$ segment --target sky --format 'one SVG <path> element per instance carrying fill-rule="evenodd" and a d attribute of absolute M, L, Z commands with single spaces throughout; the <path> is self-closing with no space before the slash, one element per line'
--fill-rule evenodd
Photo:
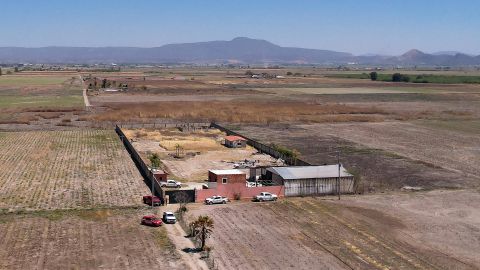
<path fill-rule="evenodd" d="M 49 46 L 86 46 L 90 47 L 119 46 L 154 47 L 166 44 L 218 40 L 230 40 L 236 37 L 246 37 L 264 39 L 282 46 L 324 49 L 354 53 L 358 55 L 371 53 L 397 55 L 414 48 L 426 52 L 459 51 L 476 55 L 480 54 L 480 1 L 474 0 L 370 0 L 366 1 L 358 0 L 241 0 L 174 0 L 168 1 L 156 0 L 85 0 L 81 1 L 63 0 L 17 0 L 2 2 L 0 6 L 0 46 L 38 47 Z"/>

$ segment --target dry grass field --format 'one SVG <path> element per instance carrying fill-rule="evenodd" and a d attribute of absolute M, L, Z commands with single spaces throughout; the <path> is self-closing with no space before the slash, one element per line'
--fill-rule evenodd
<path fill-rule="evenodd" d="M 148 190 L 143 180 L 114 131 L 88 130 L 72 131 L 11 132 L 0 133 L 0 208 L 11 209 L 47 209 L 84 208 L 106 206 L 125 206 L 140 205 L 141 197 Z"/>

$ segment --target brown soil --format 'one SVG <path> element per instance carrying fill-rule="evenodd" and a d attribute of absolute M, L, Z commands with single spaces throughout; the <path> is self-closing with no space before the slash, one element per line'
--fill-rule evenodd
<path fill-rule="evenodd" d="M 72 131 L 9 132 L 0 133 L 0 208 L 6 208 L 21 209 L 25 208 L 44 209 L 79 208 L 101 206 L 119 206 L 140 205 L 141 196 L 149 192 L 141 176 L 118 137 L 113 131 L 90 130 Z"/>
<path fill-rule="evenodd" d="M 409 158 L 411 154 L 400 155 L 390 151 L 387 145 L 376 144 L 374 148 L 341 138 L 349 138 L 361 134 L 361 129 L 357 132 L 358 124 L 350 124 L 351 129 L 343 134 L 337 133 L 339 137 L 330 135 L 328 126 L 323 130 L 321 125 L 317 126 L 305 125 L 301 126 L 289 125 L 282 126 L 278 125 L 266 127 L 252 126 L 245 126 L 237 127 L 240 133 L 268 144 L 272 142 L 297 150 L 301 153 L 301 158 L 314 164 L 333 164 L 337 162 L 337 150 L 341 152 L 341 162 L 355 175 L 361 179 L 359 192 L 375 192 L 389 190 L 398 190 L 405 186 L 421 187 L 425 189 L 442 188 L 452 188 L 479 187 L 477 176 L 466 175 L 462 172 L 449 170 L 436 166 L 437 162 L 432 163 L 434 156 L 429 158 L 425 155 L 434 151 L 443 151 L 444 144 L 427 144 L 422 146 L 422 140 L 426 140 L 430 137 L 435 138 L 437 133 L 433 131 L 422 136 L 409 136 L 411 142 L 404 141 L 410 145 L 417 145 L 421 149 L 425 149 L 426 152 L 418 151 L 415 159 Z M 392 128 L 385 128 L 387 133 L 393 133 L 404 134 L 402 128 L 396 129 Z M 370 134 L 364 134 L 364 140 L 373 140 Z M 448 157 L 440 157 L 436 160 L 443 160 Z M 409 148 L 413 154 L 416 151 Z M 460 150 L 457 155 L 463 155 Z M 474 164 L 476 159 L 470 159 Z M 428 147 L 433 148 L 428 151 Z M 389 126 L 385 123 L 384 127 Z M 391 142 L 396 141 L 392 138 Z"/>
<path fill-rule="evenodd" d="M 168 240 L 165 228 L 152 228 L 139 225 L 139 221 L 144 211 L 135 211 L 131 210 L 117 211 L 111 210 L 107 216 L 99 217 L 81 212 L 76 215 L 67 212 L 64 216 L 57 217 L 57 212 L 46 212 L 41 215 L 45 217 L 37 217 L 38 213 L 12 216 L 0 216 L 0 269 L 96 269 L 100 268 L 111 269 L 145 269 L 155 267 L 174 269 L 187 269 L 180 258 L 180 254 Z"/>
<path fill-rule="evenodd" d="M 217 206 L 206 206 L 200 205 L 192 207 L 190 217 L 206 213 L 214 219 L 215 227 L 213 235 L 209 242 L 214 248 L 214 258 L 218 266 L 223 269 L 348 269 L 475 269 L 480 266 L 476 251 L 480 248 L 479 235 L 479 222 L 480 213 L 475 206 L 480 200 L 478 193 L 464 192 L 433 192 L 413 195 L 364 196 L 360 197 L 345 197 L 340 201 L 328 199 L 302 198 L 292 198 L 273 203 L 256 203 L 246 202 Z"/>

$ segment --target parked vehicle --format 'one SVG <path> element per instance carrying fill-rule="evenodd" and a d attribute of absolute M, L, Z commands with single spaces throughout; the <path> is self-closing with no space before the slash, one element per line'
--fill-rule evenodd
<path fill-rule="evenodd" d="M 175 224 L 176 222 L 176 218 L 173 212 L 164 212 L 163 214 L 163 218 L 162 218 L 164 223 L 168 223 Z"/>
<path fill-rule="evenodd" d="M 267 192 L 262 192 L 253 199 L 256 201 L 260 201 L 258 202 L 267 201 L 276 201 L 278 197 L 277 196 L 277 195 Z"/>
<path fill-rule="evenodd" d="M 147 196 L 143 196 L 143 203 L 148 205 L 152 205 L 152 200 L 154 206 L 160 206 L 162 203 L 160 198 L 156 196 L 146 195 Z"/>
<path fill-rule="evenodd" d="M 166 180 L 168 181 L 164 181 L 160 182 L 161 187 L 178 188 L 180 188 L 182 184 L 183 183 L 173 180 Z"/>
<path fill-rule="evenodd" d="M 162 220 L 157 218 L 155 215 L 146 215 L 148 216 L 143 216 L 142 221 L 141 219 L 141 224 L 144 225 L 148 226 L 157 227 L 162 225 Z"/>
<path fill-rule="evenodd" d="M 211 196 L 213 197 L 207 198 L 205 200 L 205 204 L 211 205 L 214 204 L 226 204 L 228 202 L 228 198 L 217 195 L 215 196 Z"/>

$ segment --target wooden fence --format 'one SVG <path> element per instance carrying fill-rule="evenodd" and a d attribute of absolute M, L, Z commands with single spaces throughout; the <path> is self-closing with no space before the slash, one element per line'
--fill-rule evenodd
<path fill-rule="evenodd" d="M 162 189 L 159 183 L 155 178 L 153 174 L 149 168 L 132 145 L 119 126 L 115 124 L 115 130 L 118 135 L 122 141 L 125 147 L 131 156 L 132 159 L 136 165 L 144 179 L 145 183 L 147 184 L 149 188 L 152 188 L 152 182 L 154 183 L 153 188 L 153 192 L 157 197 L 163 198 L 163 194 Z"/>
<path fill-rule="evenodd" d="M 259 142 L 249 138 L 243 135 L 215 123 L 210 123 L 210 127 L 216 128 L 224 132 L 228 135 L 233 135 L 242 137 L 247 140 L 247 144 L 253 147 L 262 153 L 265 153 L 273 157 L 283 159 L 288 165 L 295 166 L 312 166 L 313 164 L 300 159 L 294 157 L 286 156 L 285 154 L 281 153 L 272 147 Z"/>

